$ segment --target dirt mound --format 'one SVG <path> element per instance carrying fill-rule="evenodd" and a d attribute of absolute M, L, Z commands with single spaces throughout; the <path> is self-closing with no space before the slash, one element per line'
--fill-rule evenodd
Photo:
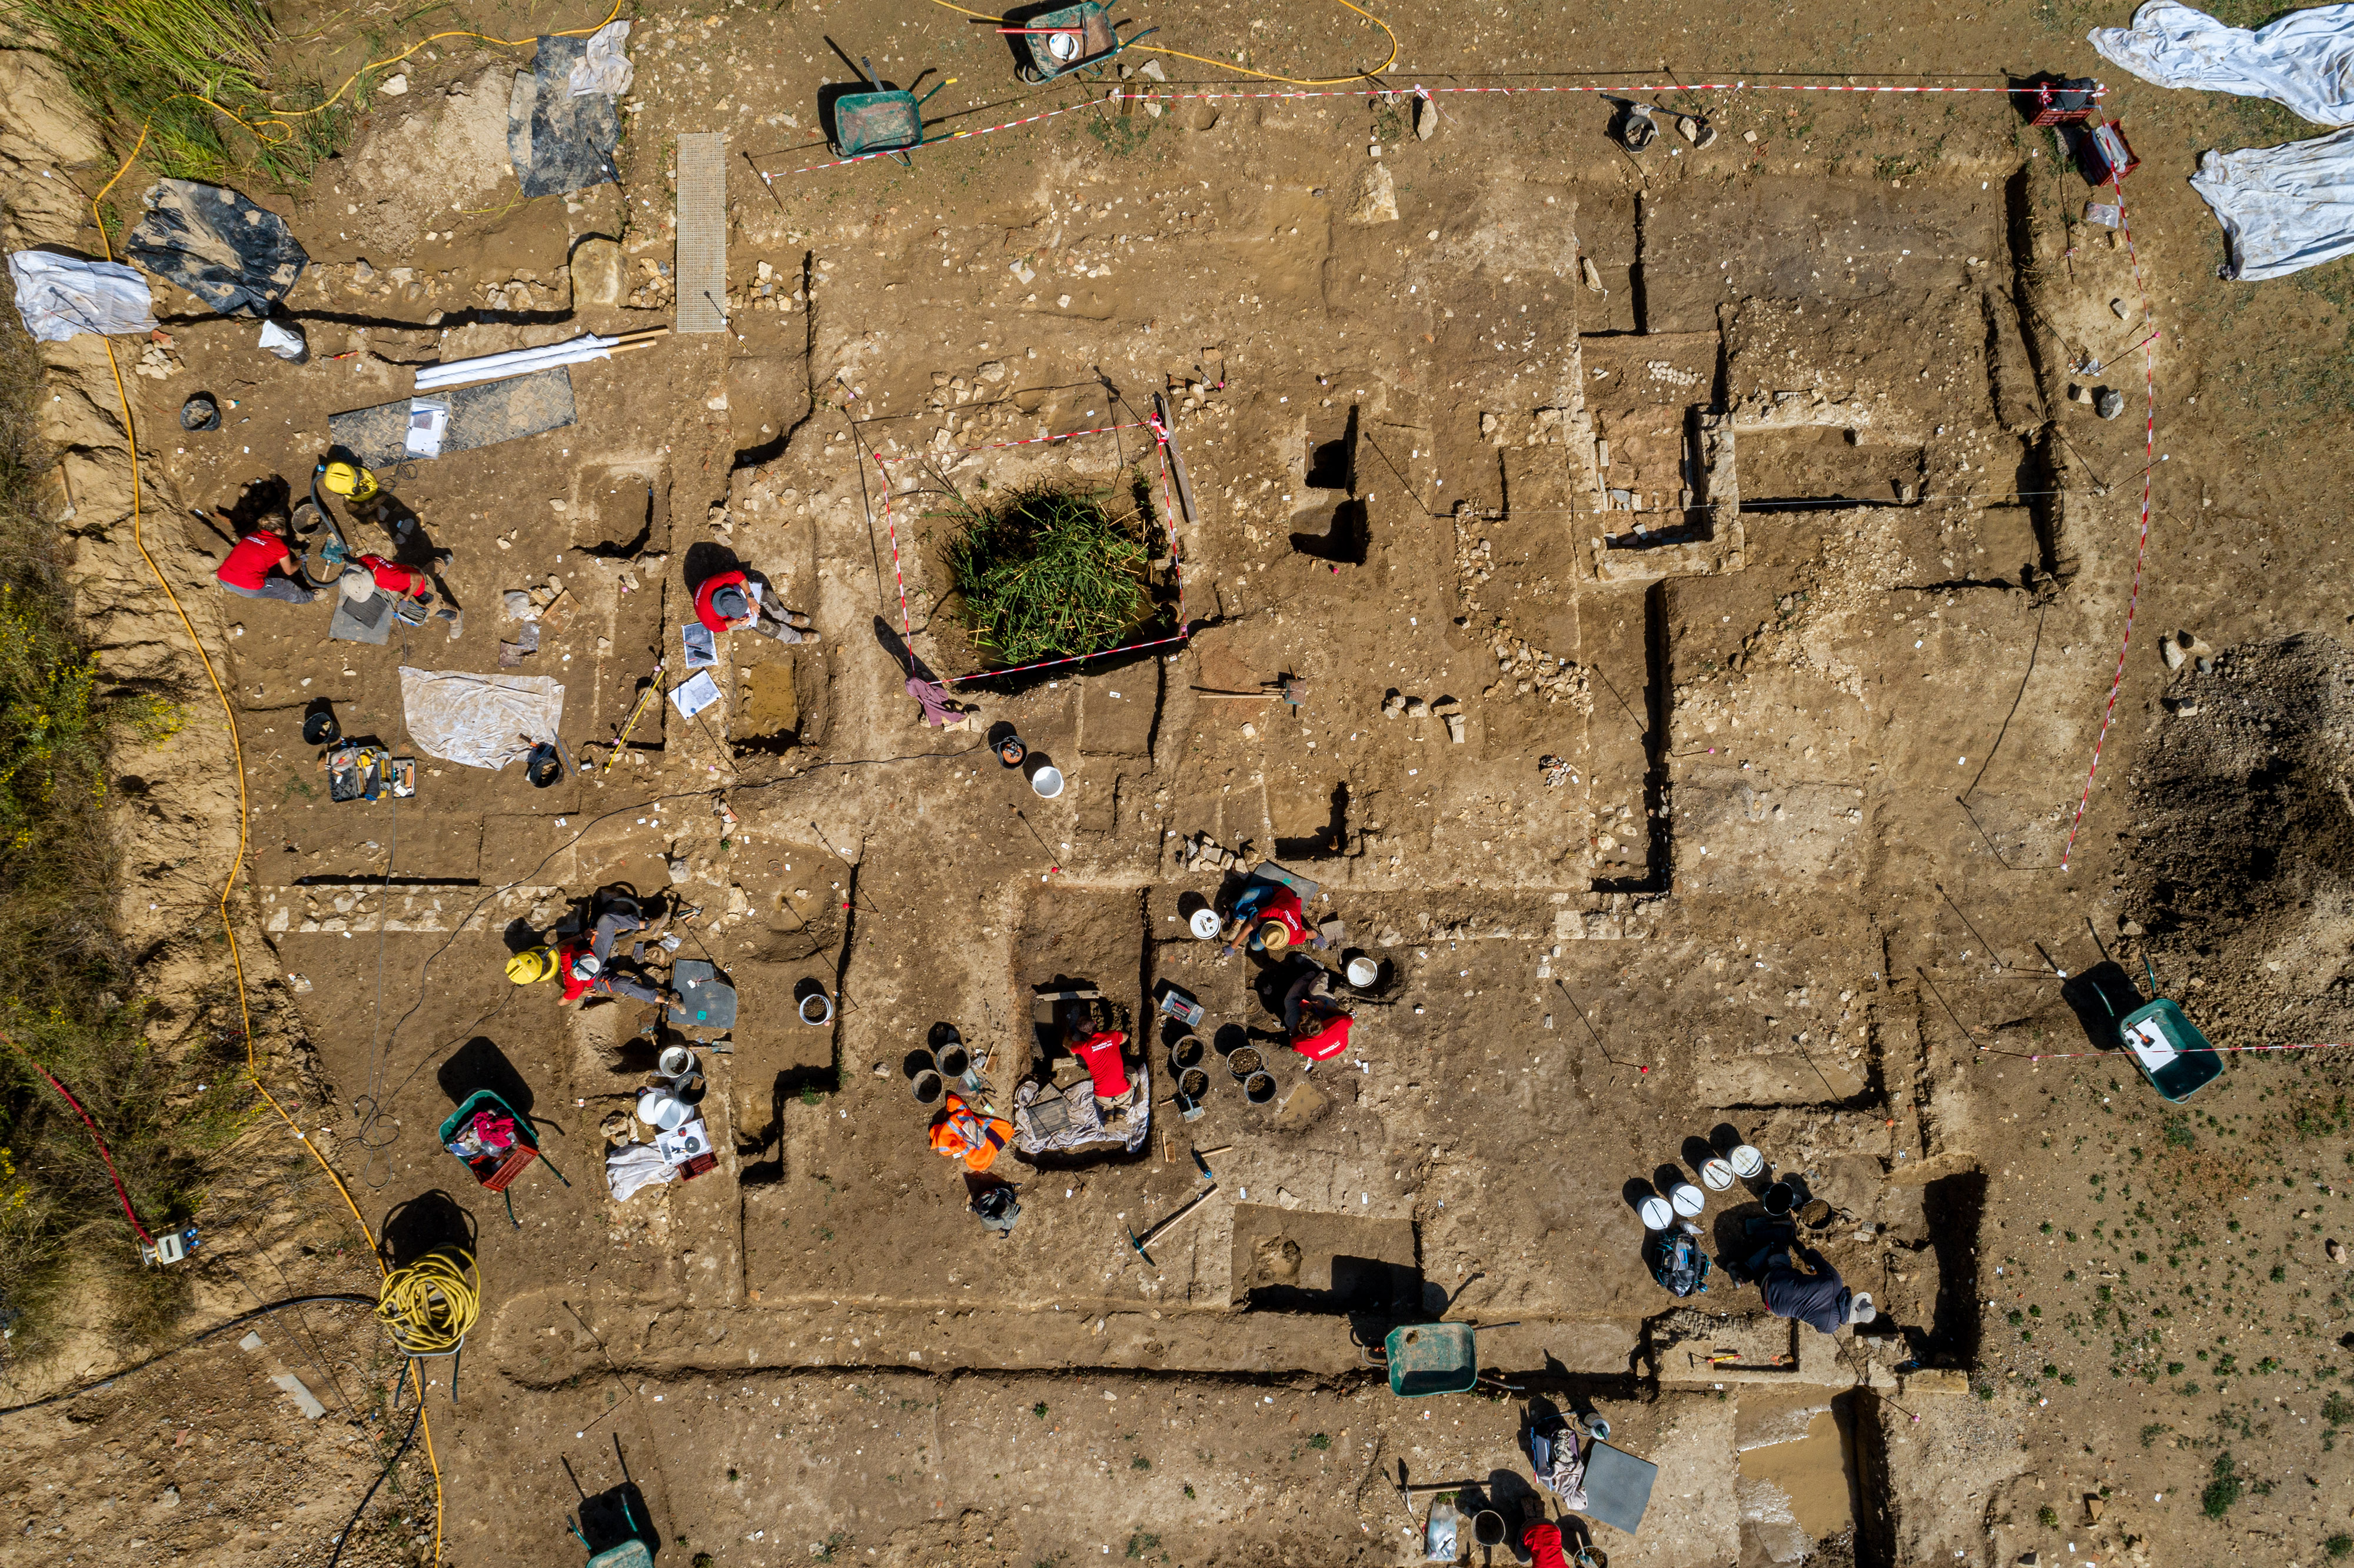
<path fill-rule="evenodd" d="M 2325 1028 L 2354 1015 L 2347 954 L 2354 922 L 2354 648 L 2314 634 L 2235 649 L 2186 662 L 2167 694 L 2158 736 L 2142 755 L 2133 779 L 2135 847 L 2126 901 L 2128 936 L 2137 922 L 2176 963 L 2164 982 L 2221 991 L 2202 1019 L 2211 1033 L 2234 1022 L 2272 1038 L 2290 1028 Z"/>

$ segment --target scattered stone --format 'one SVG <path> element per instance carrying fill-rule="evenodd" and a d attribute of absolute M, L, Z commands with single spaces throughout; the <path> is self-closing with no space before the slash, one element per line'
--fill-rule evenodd
<path fill-rule="evenodd" d="M 2121 936 L 2131 938 L 2139 938 L 2146 935 L 2146 931 L 2139 922 L 2129 919 L 2121 923 L 2119 929 Z"/>
<path fill-rule="evenodd" d="M 1590 257 L 1581 256 L 1580 265 L 1583 281 L 1589 291 L 1597 293 L 1606 292 L 1603 280 L 1597 267 Z"/>
<path fill-rule="evenodd" d="M 614 305 L 620 302 L 623 290 L 624 258 L 620 246 L 612 239 L 591 236 L 579 241 L 570 252 L 569 271 L 575 304 Z"/>
<path fill-rule="evenodd" d="M 1460 713 L 1446 715 L 1445 723 L 1451 742 L 1455 744 L 1463 744 L 1466 738 L 1465 721 Z"/>
<path fill-rule="evenodd" d="M 1140 68 L 1140 74 L 1149 79 L 1157 81 L 1166 81 L 1167 78 L 1163 69 L 1157 59 L 1150 60 Z"/>
<path fill-rule="evenodd" d="M 2128 313 L 2125 303 L 2121 298 L 2113 298 L 2109 303 L 2109 307 L 2114 314 L 2121 321 L 2128 318 Z"/>
<path fill-rule="evenodd" d="M 1407 700 L 1393 688 L 1385 696 L 1381 711 L 1385 717 L 1396 717 L 1405 713 L 1407 705 Z"/>
<path fill-rule="evenodd" d="M 1427 95 L 1420 95 L 1416 100 L 1414 111 L 1414 131 L 1418 140 L 1428 141 L 1436 135 L 1438 126 L 1438 110 L 1434 98 Z"/>
<path fill-rule="evenodd" d="M 2116 418 L 2122 413 L 2125 404 L 2122 393 L 2115 389 L 2105 387 L 2095 389 L 2092 403 L 2096 416 L 2105 420 Z"/>
<path fill-rule="evenodd" d="M 1257 738 L 1257 731 L 1254 723 L 1246 722 L 1242 726 L 1241 732 L 1244 738 Z"/>
<path fill-rule="evenodd" d="M 297 994 L 307 994 L 313 991 L 313 985 L 306 977 L 299 973 L 289 973 L 286 978 L 289 988 Z"/>
<path fill-rule="evenodd" d="M 1430 706 L 1426 699 L 1416 697 L 1407 700 L 1405 709 L 1406 716 L 1423 718 L 1430 715 Z"/>
<path fill-rule="evenodd" d="M 1351 224 L 1368 225 L 1395 221 L 1399 218 L 1394 179 L 1386 164 L 1374 164 L 1360 174 L 1354 183 L 1344 219 Z"/>
<path fill-rule="evenodd" d="M 376 90 L 380 96 L 396 97 L 406 95 L 409 90 L 409 83 L 405 73 L 397 73 L 383 79 Z"/>
<path fill-rule="evenodd" d="M 2342 1266 L 2346 1261 L 2346 1250 L 2336 1238 L 2330 1238 L 2326 1241 L 2325 1251 L 2330 1261 Z"/>
<path fill-rule="evenodd" d="M 2084 1499 L 2084 1511 L 2087 1523 L 2097 1523 L 2102 1519 L 2105 1507 L 2105 1501 L 2097 1496 L 2087 1496 Z"/>

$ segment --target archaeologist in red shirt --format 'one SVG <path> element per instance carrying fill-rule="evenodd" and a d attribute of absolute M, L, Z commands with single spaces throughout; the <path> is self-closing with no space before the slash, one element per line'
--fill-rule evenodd
<path fill-rule="evenodd" d="M 1562 1531 L 1554 1523 L 1541 1519 L 1528 1523 L 1522 1533 L 1522 1543 L 1531 1556 L 1532 1568 L 1569 1568 L 1564 1552 Z"/>
<path fill-rule="evenodd" d="M 1108 1110 L 1124 1107 L 1131 1103 L 1135 1090 L 1126 1074 L 1123 1050 L 1128 1039 L 1126 1033 L 1116 1031 L 1099 1031 L 1082 1038 L 1075 1029 L 1068 1040 L 1069 1049 L 1089 1073 L 1097 1107 Z"/>
<path fill-rule="evenodd" d="M 302 582 L 298 558 L 281 535 L 259 525 L 239 538 L 216 571 L 217 583 L 225 590 L 246 598 L 272 599 L 295 604 L 309 603 L 319 596 Z"/>
<path fill-rule="evenodd" d="M 753 594 L 748 574 L 739 569 L 716 574 L 701 584 L 695 594 L 696 619 L 716 636 L 737 629 L 750 630 L 786 643 L 815 643 L 821 640 L 806 615 L 790 611 L 772 611 Z"/>
<path fill-rule="evenodd" d="M 1307 925 L 1303 907 L 1297 893 L 1286 885 L 1270 881 L 1257 881 L 1245 887 L 1235 899 L 1226 929 L 1226 939 L 1219 956 L 1230 956 L 1240 947 L 1265 953 L 1271 959 L 1280 959 L 1292 945 L 1321 949 L 1325 939 Z"/>
<path fill-rule="evenodd" d="M 430 605 L 434 599 L 430 578 L 424 573 L 372 554 L 358 556 L 345 571 L 346 596 L 354 598 L 355 574 L 363 573 L 373 588 L 421 608 Z M 461 633 L 463 621 L 462 610 L 445 605 L 430 613 L 450 622 L 448 636 L 454 641 Z"/>
<path fill-rule="evenodd" d="M 1284 1004 L 1285 1027 L 1292 1048 L 1313 1062 L 1331 1059 L 1346 1051 L 1354 1017 L 1336 999 L 1331 972 L 1320 964 L 1308 964 L 1288 988 Z"/>

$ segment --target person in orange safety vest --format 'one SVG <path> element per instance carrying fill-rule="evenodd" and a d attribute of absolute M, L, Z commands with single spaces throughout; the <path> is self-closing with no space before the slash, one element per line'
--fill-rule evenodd
<path fill-rule="evenodd" d="M 933 1150 L 945 1158 L 961 1159 L 969 1170 L 976 1173 L 986 1172 L 1013 1136 L 1013 1127 L 1009 1120 L 980 1114 L 955 1094 L 945 1096 L 943 1113 L 930 1128 L 929 1140 Z"/>

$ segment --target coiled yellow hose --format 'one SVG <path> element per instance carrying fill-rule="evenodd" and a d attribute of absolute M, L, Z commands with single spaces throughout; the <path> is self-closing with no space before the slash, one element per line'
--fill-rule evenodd
<path fill-rule="evenodd" d="M 480 1302 L 480 1277 L 471 1253 L 451 1246 L 429 1252 L 414 1263 L 386 1275 L 376 1313 L 402 1351 L 411 1355 L 446 1354 L 457 1350 L 478 1319 Z"/>

